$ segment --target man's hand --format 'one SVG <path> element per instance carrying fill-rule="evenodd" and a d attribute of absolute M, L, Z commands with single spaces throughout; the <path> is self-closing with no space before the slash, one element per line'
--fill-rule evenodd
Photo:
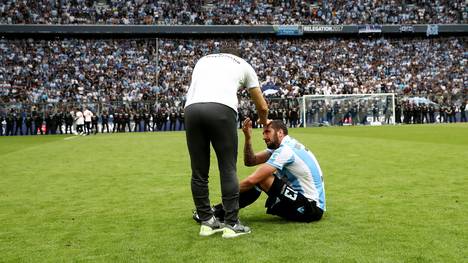
<path fill-rule="evenodd" d="M 252 132 L 252 121 L 248 117 L 243 121 L 242 130 L 246 138 L 249 139 L 251 138 Z"/>
<path fill-rule="evenodd" d="M 265 150 L 255 154 L 252 147 L 251 137 L 252 135 L 252 122 L 250 118 L 246 118 L 243 122 L 242 129 L 244 133 L 245 137 L 244 152 L 244 164 L 247 166 L 254 166 L 259 164 L 264 163 L 268 160 L 271 155 L 271 152 Z M 271 123 L 271 120 L 268 120 L 267 124 Z"/>
<path fill-rule="evenodd" d="M 263 125 L 263 128 L 267 127 L 272 121 L 271 119 L 266 119 L 266 122 L 264 123 L 262 123 L 260 119 L 257 121 L 257 122 Z"/>

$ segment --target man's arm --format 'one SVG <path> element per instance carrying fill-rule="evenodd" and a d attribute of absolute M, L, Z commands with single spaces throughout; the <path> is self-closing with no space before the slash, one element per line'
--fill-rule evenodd
<path fill-rule="evenodd" d="M 262 94 L 262 90 L 258 87 L 256 87 L 254 88 L 249 89 L 250 96 L 256 107 L 256 109 L 258 113 L 259 119 L 259 123 L 260 123 L 265 126 L 268 124 L 268 106 Z"/>
<path fill-rule="evenodd" d="M 262 164 L 255 172 L 240 182 L 240 192 L 244 192 L 250 189 L 256 185 L 266 180 L 269 176 L 273 176 L 273 174 L 276 170 L 276 168 L 268 164 Z"/>
<path fill-rule="evenodd" d="M 246 118 L 243 123 L 242 129 L 244 133 L 245 137 L 244 152 L 244 164 L 247 166 L 254 166 L 259 164 L 264 163 L 268 160 L 271 155 L 271 153 L 267 151 L 266 150 L 255 154 L 252 147 L 251 137 L 252 135 L 252 122 L 250 118 Z"/>

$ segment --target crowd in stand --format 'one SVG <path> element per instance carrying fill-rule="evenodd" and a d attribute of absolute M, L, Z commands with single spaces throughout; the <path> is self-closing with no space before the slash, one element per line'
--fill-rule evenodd
<path fill-rule="evenodd" d="M 125 103 L 144 101 L 154 101 L 160 106 L 177 108 L 183 105 L 185 93 L 190 82 L 191 72 L 195 63 L 201 56 L 217 51 L 220 45 L 239 45 L 245 58 L 258 73 L 262 88 L 270 96 L 285 98 L 295 98 L 310 94 L 344 94 L 392 92 L 426 97 L 438 103 L 466 96 L 467 79 L 466 68 L 466 37 L 451 37 L 430 39 L 420 38 L 395 38 L 351 39 L 335 38 L 313 39 L 260 39 L 254 38 L 238 40 L 178 39 L 142 40 L 123 39 L 119 40 L 75 39 L 53 40 L 16 40 L 0 39 L 0 101 L 5 104 L 12 103 L 102 103 L 119 101 Z"/>
<path fill-rule="evenodd" d="M 301 24 L 305 25 L 314 24 L 440 24 L 467 23 L 468 19 L 467 4 L 465 0 L 421 0 L 415 1 L 399 0 L 359 1 L 336 0 L 298 1 L 292 0 L 288 1 L 270 0 L 263 1 L 247 0 L 229 0 L 219 1 L 197 0 L 185 1 L 129 0 L 125 1 L 115 0 L 5 0 L 0 3 L 0 23 L 7 24 L 136 24 L 200 25 L 259 24 Z"/>

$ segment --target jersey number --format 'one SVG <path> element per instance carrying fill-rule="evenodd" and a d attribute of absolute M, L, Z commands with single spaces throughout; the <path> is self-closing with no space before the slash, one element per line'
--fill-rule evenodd
<path fill-rule="evenodd" d="M 286 186 L 283 192 L 283 195 L 289 199 L 293 201 L 295 201 L 297 198 L 297 192 L 288 186 Z"/>

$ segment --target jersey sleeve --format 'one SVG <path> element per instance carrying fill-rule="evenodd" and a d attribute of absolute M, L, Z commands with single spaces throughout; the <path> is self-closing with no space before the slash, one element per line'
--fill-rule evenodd
<path fill-rule="evenodd" d="M 252 88 L 258 87 L 260 86 L 257 74 L 256 75 L 255 71 L 251 65 L 247 63 L 245 63 L 245 65 L 244 84 L 243 82 L 244 87 L 249 89 Z"/>
<path fill-rule="evenodd" d="M 293 151 L 289 148 L 284 146 L 281 146 L 273 152 L 270 158 L 268 159 L 267 164 L 271 165 L 279 170 L 282 170 L 284 166 L 293 162 L 294 162 L 294 155 Z"/>

